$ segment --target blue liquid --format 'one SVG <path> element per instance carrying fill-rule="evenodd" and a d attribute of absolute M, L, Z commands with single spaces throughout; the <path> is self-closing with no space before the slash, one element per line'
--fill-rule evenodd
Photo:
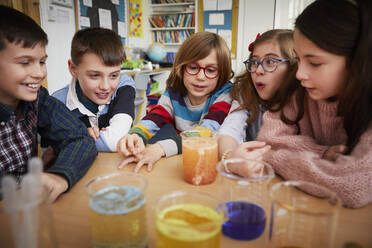
<path fill-rule="evenodd" d="M 265 212 L 262 208 L 257 205 L 251 203 L 245 202 L 227 202 L 226 205 L 228 212 L 229 220 L 223 224 L 222 229 L 223 234 L 231 238 L 241 240 L 250 240 L 255 239 L 261 236 L 265 229 L 266 221 L 266 217 Z"/>
<path fill-rule="evenodd" d="M 137 187 L 129 186 L 109 186 L 97 192 L 90 200 L 90 205 L 91 209 L 99 214 L 104 215 L 124 215 L 129 213 L 143 206 L 145 202 L 143 195 Z"/>

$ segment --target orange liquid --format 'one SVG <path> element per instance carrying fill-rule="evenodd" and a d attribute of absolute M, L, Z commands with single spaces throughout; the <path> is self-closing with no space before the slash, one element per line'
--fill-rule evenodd
<path fill-rule="evenodd" d="M 200 137 L 195 139 L 183 140 L 182 152 L 183 162 L 183 170 L 184 180 L 189 183 L 195 185 L 202 185 L 209 184 L 214 182 L 217 174 L 216 165 L 218 161 L 217 148 L 217 141 L 214 139 Z"/>
<path fill-rule="evenodd" d="M 208 207 L 198 204 L 179 204 L 166 208 L 157 215 L 156 227 L 157 233 L 157 248 L 220 248 L 220 243 L 222 216 L 220 215 L 214 210 Z"/>

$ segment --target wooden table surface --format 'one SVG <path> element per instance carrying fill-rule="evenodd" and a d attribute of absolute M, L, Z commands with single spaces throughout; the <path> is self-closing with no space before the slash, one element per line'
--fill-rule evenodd
<path fill-rule="evenodd" d="M 89 216 L 88 197 L 85 191 L 85 185 L 90 179 L 103 174 L 117 172 L 117 166 L 121 160 L 121 156 L 116 153 L 100 153 L 90 169 L 84 177 L 67 193 L 61 196 L 52 206 L 56 235 L 59 248 L 77 248 L 91 247 L 91 234 Z M 155 247 L 154 215 L 152 209 L 155 203 L 162 195 L 174 190 L 189 189 L 195 189 L 212 194 L 217 194 L 217 182 L 210 185 L 202 186 L 193 186 L 184 182 L 182 175 L 182 156 L 175 156 L 170 158 L 162 159 L 155 165 L 153 171 L 149 174 L 143 167 L 140 173 L 146 177 L 148 181 L 148 185 L 146 193 L 149 247 Z M 350 209 L 342 208 L 340 212 L 338 227 L 336 234 L 336 247 L 342 247 L 347 241 L 354 241 L 366 248 L 372 247 L 372 203 L 367 206 L 359 209 Z M 258 247 L 251 242 L 238 242 L 222 236 L 221 244 L 221 248 Z M 134 165 L 131 165 L 119 171 L 132 171 Z M 278 177 L 273 182 L 279 182 Z"/>

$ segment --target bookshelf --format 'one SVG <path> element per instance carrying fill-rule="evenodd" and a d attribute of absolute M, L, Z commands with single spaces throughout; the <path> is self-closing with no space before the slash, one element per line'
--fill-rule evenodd
<path fill-rule="evenodd" d="M 152 42 L 159 42 L 167 46 L 167 50 L 176 51 L 186 38 L 196 32 L 197 22 L 196 9 L 195 11 L 196 5 L 195 0 L 149 0 L 151 12 L 149 17 L 150 29 L 152 33 Z"/>

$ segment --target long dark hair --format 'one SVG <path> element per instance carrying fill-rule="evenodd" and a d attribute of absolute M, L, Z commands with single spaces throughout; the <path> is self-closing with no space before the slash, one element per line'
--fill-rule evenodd
<path fill-rule="evenodd" d="M 310 40 L 322 49 L 334 54 L 345 56 L 346 58 L 347 75 L 346 82 L 342 88 L 337 99 L 339 101 L 338 108 L 339 115 L 343 117 L 343 123 L 348 137 L 347 141 L 348 153 L 350 153 L 359 141 L 361 135 L 369 128 L 372 117 L 372 24 L 372 1 L 368 0 L 317 0 L 307 7 L 298 17 L 295 24 L 296 28 Z M 298 106 L 303 111 L 303 104 Z"/>
<path fill-rule="evenodd" d="M 235 78 L 235 81 L 232 88 L 231 93 L 232 98 L 240 103 L 240 107 L 235 110 L 245 109 L 249 111 L 250 115 L 246 123 L 252 123 L 257 119 L 259 111 L 259 105 L 262 104 L 268 109 L 274 111 L 279 110 L 285 101 L 281 102 L 284 96 L 288 95 L 288 91 L 294 92 L 289 89 L 293 83 L 297 69 L 297 64 L 293 47 L 293 31 L 288 29 L 274 29 L 265 32 L 261 36 L 257 38 L 252 47 L 252 51 L 249 57 L 251 59 L 255 46 L 268 41 L 274 41 L 278 43 L 281 53 L 285 59 L 289 59 L 288 69 L 284 78 L 284 82 L 280 82 L 281 85 L 278 90 L 271 99 L 265 101 L 260 98 L 253 84 L 251 73 L 246 71 Z M 280 105 L 276 104 L 280 103 Z"/>

